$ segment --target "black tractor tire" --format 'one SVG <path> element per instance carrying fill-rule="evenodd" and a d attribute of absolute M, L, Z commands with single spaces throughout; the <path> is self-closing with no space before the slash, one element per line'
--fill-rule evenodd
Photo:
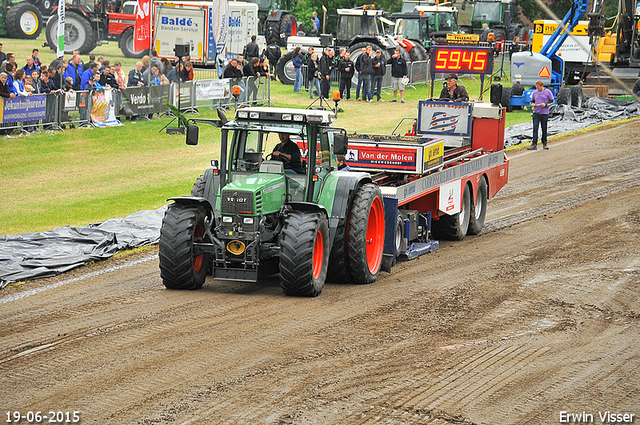
<path fill-rule="evenodd" d="M 572 86 L 571 88 L 570 86 L 571 94 L 571 105 L 572 107 L 581 108 L 583 107 L 583 95 L 582 86 Z"/>
<path fill-rule="evenodd" d="M 505 107 L 507 112 L 511 112 L 513 111 L 513 107 L 510 102 L 510 99 L 512 95 L 513 91 L 513 87 L 503 87 L 502 91 L 501 104 L 504 108 Z"/>
<path fill-rule="evenodd" d="M 196 290 L 201 288 L 211 266 L 208 253 L 194 256 L 193 251 L 194 242 L 201 241 L 205 234 L 205 219 L 207 215 L 205 208 L 201 206 L 191 206 L 171 204 L 166 211 L 162 223 L 159 244 L 159 265 L 163 282 L 167 289 L 173 289 Z"/>
<path fill-rule="evenodd" d="M 293 52 L 288 52 L 278 59 L 276 72 L 277 76 L 283 84 L 288 85 L 293 85 L 295 81 L 295 72 L 292 61 L 293 57 Z"/>
<path fill-rule="evenodd" d="M 286 218 L 281 234 L 280 273 L 281 287 L 286 295 L 312 297 L 318 296 L 322 291 L 326 280 L 329 258 L 329 230 L 326 216 L 320 212 L 310 213 L 306 212 L 292 211 Z"/>
<path fill-rule="evenodd" d="M 411 60 L 414 61 L 424 61 L 428 59 L 428 54 L 425 47 L 424 46 L 421 42 L 414 40 L 412 40 L 415 45 L 414 46 L 410 51 Z"/>
<path fill-rule="evenodd" d="M 385 229 L 384 206 L 380 189 L 376 184 L 368 183 L 359 188 L 356 193 L 350 213 L 348 242 L 349 268 L 352 282 L 359 284 L 369 284 L 375 282 L 379 274 L 381 267 L 384 244 Z"/>
<path fill-rule="evenodd" d="M 572 103 L 572 93 L 570 88 L 566 87 L 562 88 L 560 88 L 557 95 L 557 104 L 560 105 L 571 105 Z"/>
<path fill-rule="evenodd" d="M 43 16 L 48 18 L 53 12 L 52 6 L 53 8 L 54 4 L 55 3 L 51 0 L 41 0 L 34 4 L 36 4 L 40 11 Z"/>
<path fill-rule="evenodd" d="M 76 13 L 71 12 L 67 12 L 65 19 L 65 53 L 73 53 L 74 50 L 79 50 L 80 54 L 87 54 L 95 48 L 96 42 L 93 29 L 89 21 Z M 57 40 L 58 18 L 57 13 L 50 17 L 46 27 L 46 36 L 49 47 L 55 52 L 57 51 Z"/>
<path fill-rule="evenodd" d="M 398 45 L 399 48 L 401 53 L 401 57 L 408 63 L 412 61 L 412 59 L 410 53 L 402 45 Z"/>
<path fill-rule="evenodd" d="M 396 232 L 394 244 L 395 246 L 395 254 L 396 258 L 406 250 L 403 239 L 404 239 L 404 220 L 399 211 L 398 213 L 396 223 Z"/>
<path fill-rule="evenodd" d="M 479 184 L 475 200 L 477 204 L 471 205 L 471 209 L 469 217 L 469 225 L 467 233 L 472 235 L 476 235 L 480 233 L 484 225 L 485 221 L 488 198 L 488 188 L 487 183 L 484 177 L 482 177 Z"/>
<path fill-rule="evenodd" d="M 206 182 L 204 175 L 200 175 L 197 179 L 191 191 L 191 196 L 196 197 L 203 197 L 205 196 L 205 192 Z"/>
<path fill-rule="evenodd" d="M 7 33 L 10 38 L 23 39 L 37 39 L 41 32 L 43 27 L 43 18 L 41 13 L 37 7 L 33 4 L 25 1 L 25 2 L 16 3 L 6 11 L 5 20 L 5 24 Z"/>
<path fill-rule="evenodd" d="M 432 220 L 432 234 L 435 239 L 442 240 L 462 240 L 466 235 L 469 227 L 471 208 L 471 198 L 469 185 L 465 185 L 462 200 L 461 210 L 459 213 L 452 215 L 443 215 L 437 220 Z"/>
<path fill-rule="evenodd" d="M 121 35 L 119 42 L 119 47 L 125 57 L 130 58 L 141 58 L 148 54 L 149 54 L 149 49 L 145 49 L 138 51 L 135 50 L 134 45 L 134 28 L 130 27 L 125 30 Z"/>
<path fill-rule="evenodd" d="M 336 232 L 330 254 L 329 261 L 327 279 L 328 282 L 345 284 L 350 283 L 350 279 L 348 257 L 348 237 L 345 223 L 337 227 Z"/>
<path fill-rule="evenodd" d="M 271 44 L 274 42 L 280 46 L 283 44 L 280 40 L 284 40 L 280 36 L 280 23 L 272 21 L 266 21 L 264 27 L 264 31 L 266 42 L 267 44 Z"/>
<path fill-rule="evenodd" d="M 511 95 L 514 96 L 520 96 L 524 94 L 525 88 L 522 84 L 517 83 L 511 87 Z"/>
<path fill-rule="evenodd" d="M 498 29 L 493 30 L 494 35 L 494 39 L 497 43 L 498 42 L 502 40 L 506 40 L 506 39 L 508 35 L 507 35 L 505 30 L 501 28 L 496 28 Z"/>

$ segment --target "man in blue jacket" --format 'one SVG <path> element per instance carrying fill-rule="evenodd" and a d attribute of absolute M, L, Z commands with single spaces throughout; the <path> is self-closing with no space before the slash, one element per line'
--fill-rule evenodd
<path fill-rule="evenodd" d="M 85 87 L 91 78 L 94 78 L 98 67 L 96 62 L 92 62 L 94 63 L 90 63 L 88 68 L 82 73 L 81 78 L 81 82 L 80 87 L 84 90 Z"/>
<path fill-rule="evenodd" d="M 81 81 L 81 69 L 80 62 L 81 60 L 80 55 L 74 55 L 72 59 L 68 64 L 66 69 L 63 75 L 63 79 L 66 80 L 67 77 L 71 77 L 73 82 L 73 88 L 77 90 L 81 89 L 80 85 Z"/>

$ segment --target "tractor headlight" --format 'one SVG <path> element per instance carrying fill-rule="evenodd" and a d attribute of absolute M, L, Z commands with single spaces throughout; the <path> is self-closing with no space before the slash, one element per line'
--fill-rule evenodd
<path fill-rule="evenodd" d="M 232 223 L 233 221 L 233 217 L 231 216 L 223 216 L 223 222 L 226 223 Z"/>
<path fill-rule="evenodd" d="M 250 114 L 249 114 L 251 119 L 259 119 L 260 117 L 260 113 L 258 112 L 250 112 Z"/>
<path fill-rule="evenodd" d="M 248 224 L 252 225 L 254 223 L 254 219 L 251 217 L 245 217 L 243 221 L 244 224 Z"/>
<path fill-rule="evenodd" d="M 290 120 L 288 121 L 292 120 L 292 115 L 290 114 L 282 114 L 281 117 L 282 120 Z"/>
<path fill-rule="evenodd" d="M 237 117 L 241 119 L 247 119 L 249 116 L 247 111 L 238 111 L 237 113 Z"/>
<path fill-rule="evenodd" d="M 296 114 L 294 115 L 293 116 L 293 121 L 301 122 L 304 121 L 304 115 L 300 114 Z"/>

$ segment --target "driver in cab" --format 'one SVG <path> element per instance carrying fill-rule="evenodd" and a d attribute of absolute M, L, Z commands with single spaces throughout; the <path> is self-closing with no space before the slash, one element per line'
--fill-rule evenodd
<path fill-rule="evenodd" d="M 280 133 L 279 135 L 280 143 L 276 145 L 272 153 L 273 159 L 276 160 L 282 161 L 284 164 L 285 173 L 296 174 L 304 174 L 304 170 L 302 166 L 300 149 L 290 138 L 289 134 L 285 133 Z"/>
<path fill-rule="evenodd" d="M 457 84 L 458 78 L 456 74 L 451 74 L 446 77 L 446 85 L 443 89 L 440 95 L 440 100 L 450 101 L 455 102 L 464 102 L 469 101 L 469 96 L 467 92 L 465 87 Z"/>

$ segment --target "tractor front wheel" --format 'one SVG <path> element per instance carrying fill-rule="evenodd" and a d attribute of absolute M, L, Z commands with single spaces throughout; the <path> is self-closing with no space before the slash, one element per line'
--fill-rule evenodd
<path fill-rule="evenodd" d="M 206 209 L 201 206 L 189 206 L 173 204 L 168 207 L 162 222 L 159 246 L 159 265 L 164 286 L 169 289 L 184 289 L 193 290 L 201 288 L 209 271 L 210 262 L 208 254 L 198 254 L 194 252 L 194 244 L 203 240 L 205 233 L 205 227 Z"/>
<path fill-rule="evenodd" d="M 280 261 L 280 273 L 281 287 L 286 295 L 314 297 L 320 294 L 324 286 L 327 274 L 330 247 L 329 242 L 329 230 L 326 216 L 321 213 L 308 213 L 293 211 L 286 218 L 282 231 Z"/>
<path fill-rule="evenodd" d="M 380 189 L 377 185 L 369 183 L 362 186 L 356 194 L 353 203 L 349 224 L 348 249 L 351 278 L 354 283 L 366 284 L 373 283 L 377 278 L 380 271 L 384 246 L 385 228 L 384 207 Z"/>

